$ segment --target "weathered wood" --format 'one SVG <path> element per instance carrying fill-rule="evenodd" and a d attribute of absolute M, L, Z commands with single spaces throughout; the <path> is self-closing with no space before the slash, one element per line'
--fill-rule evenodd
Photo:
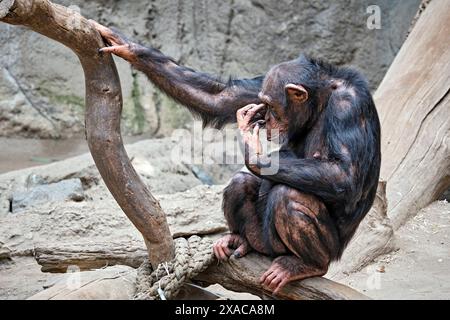
<path fill-rule="evenodd" d="M 45 248 L 35 248 L 34 252 L 37 263 L 42 266 L 41 271 L 46 272 L 65 273 L 69 267 L 76 266 L 82 271 L 102 268 L 106 266 L 121 265 L 132 266 L 130 267 L 138 268 L 147 257 L 146 249 L 133 243 L 127 244 L 122 243 L 118 244 L 100 244 L 96 243 L 95 245 L 79 244 L 74 244 L 70 246 Z"/>
<path fill-rule="evenodd" d="M 437 199 L 450 185 L 450 54 L 449 45 L 450 23 L 450 1 L 431 1 L 420 17 L 395 59 L 374 96 L 379 113 L 382 126 L 382 158 L 381 178 L 387 182 L 388 214 L 395 228 L 401 226 L 405 221 L 431 202 Z"/>
<path fill-rule="evenodd" d="M 227 263 L 214 264 L 201 274 L 194 279 L 194 282 L 204 285 L 209 284 L 219 283 L 227 289 L 239 292 L 248 292 L 264 298 L 271 298 L 291 300 L 364 300 L 369 298 L 353 289 L 346 286 L 322 277 L 309 278 L 305 280 L 292 282 L 284 287 L 277 296 L 272 296 L 271 292 L 262 287 L 259 278 L 271 265 L 271 260 L 267 257 L 252 253 L 245 257 L 240 259 L 231 258 Z"/>
<path fill-rule="evenodd" d="M 203 273 L 192 280 L 204 286 L 218 283 L 228 289 L 239 292 L 249 292 L 264 298 L 293 299 L 336 299 L 340 300 L 355 299 L 369 299 L 365 296 L 348 287 L 327 279 L 318 277 L 292 283 L 285 287 L 278 296 L 273 297 L 270 292 L 264 289 L 259 282 L 259 278 L 270 266 L 271 260 L 264 256 L 254 253 L 240 259 L 232 259 L 228 262 L 219 264 L 214 263 Z M 53 272 L 66 272 L 69 266 L 76 266 L 82 270 L 91 270 L 116 265 L 125 265 L 137 268 L 143 262 L 146 256 L 146 251 L 141 247 L 133 245 L 118 244 L 114 246 L 101 244 L 93 246 L 83 246 L 74 244 L 72 247 L 56 248 L 35 248 L 36 261 L 42 266 L 42 271 Z"/>
<path fill-rule="evenodd" d="M 122 105 L 122 96 L 119 78 L 113 59 L 110 55 L 100 55 L 97 50 L 105 45 L 98 33 L 84 17 L 74 11 L 46 0 L 0 0 L 0 21 L 15 25 L 23 25 L 36 32 L 62 43 L 74 51 L 79 58 L 85 74 L 86 100 L 86 134 L 90 150 L 97 167 L 108 188 L 120 206 L 131 221 L 142 234 L 146 243 L 150 262 L 155 266 L 162 262 L 170 260 L 174 254 L 173 242 L 165 216 L 157 200 L 153 197 L 132 166 L 124 148 L 120 130 L 120 124 Z"/>

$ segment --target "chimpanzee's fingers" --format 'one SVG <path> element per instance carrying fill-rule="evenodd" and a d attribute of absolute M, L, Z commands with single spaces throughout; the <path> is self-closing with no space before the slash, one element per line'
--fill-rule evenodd
<path fill-rule="evenodd" d="M 224 254 L 221 246 L 217 246 L 217 250 L 218 254 L 217 258 L 220 260 L 224 260 Z"/>
<path fill-rule="evenodd" d="M 255 105 L 257 104 L 251 104 L 249 109 L 247 110 L 245 114 L 245 118 L 249 121 L 256 115 L 256 113 L 260 111 L 265 105 L 263 104 Z"/>
<path fill-rule="evenodd" d="M 115 53 L 120 52 L 121 48 L 120 47 L 122 46 L 111 46 L 109 47 L 104 47 L 100 49 L 99 48 L 99 52 L 104 53 L 112 53 L 117 54 Z"/>
<path fill-rule="evenodd" d="M 250 110 L 248 111 L 251 112 L 253 113 L 251 114 L 255 114 L 259 111 L 265 107 L 265 104 L 253 104 L 250 106 L 252 106 Z"/>
<path fill-rule="evenodd" d="M 90 24 L 99 32 L 102 37 L 109 40 L 109 38 L 113 37 L 113 31 L 108 28 L 104 26 L 93 20 L 89 20 Z"/>
<path fill-rule="evenodd" d="M 240 247 L 241 245 L 245 244 L 247 245 L 246 239 L 245 241 L 241 236 L 234 236 L 230 242 L 231 247 L 236 249 Z"/>
<path fill-rule="evenodd" d="M 270 288 L 270 286 L 275 278 L 276 278 L 278 274 L 277 272 L 274 272 L 272 273 L 266 277 L 265 282 L 265 284 L 269 286 Z"/>
<path fill-rule="evenodd" d="M 113 37 L 119 41 L 120 41 L 124 44 L 128 44 L 133 42 L 132 41 L 120 31 L 116 28 L 115 27 L 111 27 L 110 30 L 112 33 Z"/>
<path fill-rule="evenodd" d="M 254 105 L 255 104 L 251 104 L 247 105 L 237 110 L 236 116 L 237 114 L 237 119 L 243 119 L 245 116 L 248 110 L 250 110 Z"/>
<path fill-rule="evenodd" d="M 107 28 L 94 20 L 90 19 L 88 20 L 91 25 L 101 34 L 107 30 L 104 30 L 109 28 Z"/>
<path fill-rule="evenodd" d="M 269 275 L 273 273 L 273 271 L 274 270 L 270 269 L 268 270 L 260 277 L 260 281 L 261 283 L 265 283 L 266 279 Z"/>
<path fill-rule="evenodd" d="M 224 253 L 227 257 L 231 256 L 232 252 L 232 248 L 231 250 L 225 242 L 221 247 Z"/>
<path fill-rule="evenodd" d="M 228 247 L 228 241 L 225 239 L 221 239 L 217 240 L 213 247 L 215 251 L 216 257 L 220 260 L 227 260 L 230 255 L 232 254 L 232 250 L 229 248 Z"/>
<path fill-rule="evenodd" d="M 256 123 L 256 125 L 254 127 L 252 135 L 253 135 L 253 138 L 258 139 L 259 139 L 259 134 L 260 128 L 259 123 Z"/>
<path fill-rule="evenodd" d="M 118 32 L 104 26 L 93 20 L 89 20 L 90 22 L 96 29 L 108 44 L 115 46 L 117 46 L 124 45 L 126 42 L 123 36 Z"/>
<path fill-rule="evenodd" d="M 218 260 L 219 258 L 216 245 L 214 243 L 213 247 L 213 251 L 214 255 Z"/>
<path fill-rule="evenodd" d="M 218 245 L 218 249 L 219 255 L 221 260 L 226 261 L 228 259 L 228 255 L 225 253 L 224 248 L 224 247 L 220 245 L 219 247 Z"/>
<path fill-rule="evenodd" d="M 278 285 L 274 291 L 273 292 L 274 294 L 278 294 L 283 287 L 289 282 L 289 279 L 288 278 L 284 278 Z"/>
<path fill-rule="evenodd" d="M 268 286 L 273 293 L 281 282 L 282 282 L 283 278 L 279 273 L 270 281 L 270 284 Z"/>
<path fill-rule="evenodd" d="M 214 245 L 213 250 L 216 257 L 219 261 L 222 260 L 223 260 L 222 255 L 222 253 L 220 251 L 220 246 L 218 245 Z"/>
<path fill-rule="evenodd" d="M 120 45 L 122 46 L 117 46 L 105 47 L 100 49 L 99 52 L 104 53 L 112 53 L 126 60 L 130 61 L 132 60 L 134 56 L 132 50 L 130 50 L 130 46 L 128 45 Z"/>

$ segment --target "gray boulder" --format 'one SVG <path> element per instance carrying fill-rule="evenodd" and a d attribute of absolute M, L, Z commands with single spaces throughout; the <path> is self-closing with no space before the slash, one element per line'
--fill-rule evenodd
<path fill-rule="evenodd" d="M 11 203 L 12 212 L 15 213 L 23 210 L 27 208 L 47 203 L 59 202 L 69 200 L 76 201 L 80 201 L 84 200 L 83 188 L 80 179 L 68 179 L 70 180 L 65 180 L 55 183 L 39 185 L 25 191 L 21 191 L 13 193 Z"/>

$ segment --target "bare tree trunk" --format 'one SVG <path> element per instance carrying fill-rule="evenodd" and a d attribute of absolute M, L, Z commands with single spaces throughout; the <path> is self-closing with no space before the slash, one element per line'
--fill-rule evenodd
<path fill-rule="evenodd" d="M 375 99 L 379 112 L 382 125 L 382 158 L 381 178 L 387 182 L 388 214 L 395 228 L 401 226 L 405 221 L 431 202 L 437 199 L 450 185 L 450 51 L 449 46 L 450 24 L 450 1 L 431 1 L 420 17 L 394 61 L 375 94 Z"/>
<path fill-rule="evenodd" d="M 124 148 L 120 130 L 120 122 L 122 106 L 122 96 L 119 77 L 111 55 L 100 55 L 97 50 L 105 45 L 97 32 L 88 21 L 76 12 L 62 6 L 54 4 L 46 0 L 0 0 L 0 21 L 12 24 L 25 26 L 65 45 L 74 51 L 79 58 L 85 74 L 86 90 L 86 134 L 90 150 L 100 174 L 114 197 L 125 213 L 143 236 L 147 246 L 150 261 L 153 266 L 172 259 L 174 255 L 174 246 L 165 215 L 158 202 L 147 189 L 132 166 Z"/>

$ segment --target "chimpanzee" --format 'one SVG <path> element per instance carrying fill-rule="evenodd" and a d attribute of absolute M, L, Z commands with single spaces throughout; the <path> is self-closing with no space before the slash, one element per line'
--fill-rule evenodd
<path fill-rule="evenodd" d="M 360 73 L 350 68 L 339 67 L 304 56 L 274 66 L 266 75 L 250 79 L 222 81 L 218 78 L 183 67 L 156 49 L 145 47 L 126 39 L 116 32 L 93 22 L 109 46 L 101 49 L 102 53 L 113 53 L 127 60 L 137 69 L 145 73 L 158 88 L 202 118 L 205 124 L 219 128 L 228 123 L 237 121 L 246 146 L 245 161 L 249 172 L 238 172 L 224 191 L 223 208 L 231 233 L 215 243 L 214 252 L 218 259 L 225 260 L 232 256 L 238 258 L 253 250 L 274 257 L 272 265 L 261 277 L 262 284 L 276 293 L 288 282 L 325 274 L 331 261 L 339 259 L 352 236 L 374 201 L 380 171 L 380 126 L 377 112 L 366 81 Z M 263 125 L 269 131 L 276 128 L 283 142 L 276 154 L 279 162 L 279 171 L 266 175 L 261 174 L 262 168 L 275 158 L 273 153 L 267 155 L 261 154 L 259 131 Z"/>

